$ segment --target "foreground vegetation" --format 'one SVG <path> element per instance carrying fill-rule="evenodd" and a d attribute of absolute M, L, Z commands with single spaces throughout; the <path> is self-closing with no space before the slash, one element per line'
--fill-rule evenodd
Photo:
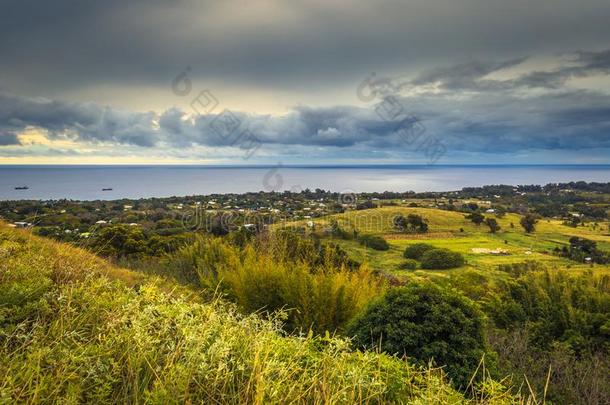
<path fill-rule="evenodd" d="M 173 403 L 195 402 L 216 403 L 375 403 L 384 402 L 455 403 L 478 402 L 510 403 L 518 399 L 509 395 L 501 384 L 486 380 L 479 385 L 476 396 L 466 398 L 444 381 L 440 371 L 418 369 L 404 361 L 384 354 L 354 351 L 346 340 L 332 337 L 284 336 L 277 318 L 263 319 L 256 315 L 242 315 L 232 306 L 219 300 L 203 302 L 187 290 L 170 283 L 152 280 L 127 270 L 117 268 L 81 250 L 43 240 L 0 226 L 0 233 L 0 380 L 0 398 L 5 402 Z"/>

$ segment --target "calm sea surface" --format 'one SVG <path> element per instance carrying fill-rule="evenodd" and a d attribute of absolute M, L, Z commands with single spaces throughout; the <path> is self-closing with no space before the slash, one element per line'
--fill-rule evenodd
<path fill-rule="evenodd" d="M 63 198 L 83 200 L 156 197 L 199 195 L 217 193 L 241 193 L 251 191 L 291 190 L 295 191 L 318 188 L 343 192 L 399 191 L 442 191 L 457 190 L 463 187 L 493 184 L 545 184 L 550 182 L 587 181 L 610 182 L 610 165 L 591 165 L 481 166 L 448 165 L 425 166 L 402 165 L 386 166 L 312 166 L 306 167 L 284 166 L 249 167 L 239 166 L 0 166 L 0 200 L 23 199 L 59 199 Z M 14 190 L 20 186 L 28 186 L 28 190 Z M 112 191 L 101 191 L 110 187 Z"/>

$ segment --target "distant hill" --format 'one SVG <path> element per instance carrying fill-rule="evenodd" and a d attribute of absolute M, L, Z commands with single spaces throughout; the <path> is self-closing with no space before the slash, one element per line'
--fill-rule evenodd
<path fill-rule="evenodd" d="M 484 224 L 476 225 L 465 217 L 465 212 L 451 211 L 427 207 L 388 206 L 384 207 L 359 210 L 351 210 L 344 213 L 275 225 L 275 227 L 301 228 L 324 235 L 333 240 L 348 252 L 353 259 L 360 262 L 367 261 L 375 270 L 405 274 L 399 268 L 404 259 L 402 255 L 407 245 L 423 241 L 439 247 L 447 248 L 460 252 L 467 258 L 466 268 L 480 270 L 488 274 L 495 271 L 498 265 L 527 260 L 534 260 L 556 265 L 569 266 L 573 269 L 585 269 L 590 267 L 552 254 L 554 249 L 569 245 L 569 238 L 575 236 L 595 241 L 600 249 L 610 251 L 609 222 L 601 221 L 597 224 L 589 223 L 584 226 L 573 227 L 564 225 L 562 219 L 540 218 L 533 233 L 527 234 L 520 224 L 521 215 L 512 213 L 501 216 L 483 211 L 483 216 L 495 219 L 501 229 L 492 235 L 488 226 Z M 330 227 L 334 221 L 349 235 L 355 231 L 359 234 L 372 234 L 384 237 L 390 245 L 390 250 L 382 252 L 364 248 L 356 240 L 343 240 L 328 234 Z M 411 214 L 419 215 L 427 221 L 428 231 L 424 233 L 411 233 L 398 230 L 394 225 L 394 219 L 398 216 L 407 216 Z M 610 265 L 598 265 L 598 271 L 610 272 Z M 487 253 L 499 250 L 506 251 L 508 255 L 502 255 Z"/>

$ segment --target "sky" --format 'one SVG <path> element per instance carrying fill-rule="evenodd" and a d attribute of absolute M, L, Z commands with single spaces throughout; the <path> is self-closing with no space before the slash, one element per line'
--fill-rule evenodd
<path fill-rule="evenodd" d="M 610 164 L 610 2 L 606 0 L 419 0 L 401 1 L 149 0 L 58 0 L 50 1 L 0 0 L 0 164 L 346 164 Z"/>

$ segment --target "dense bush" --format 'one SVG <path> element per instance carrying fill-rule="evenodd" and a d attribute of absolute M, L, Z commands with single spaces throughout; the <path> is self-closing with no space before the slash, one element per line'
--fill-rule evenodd
<path fill-rule="evenodd" d="M 407 246 L 403 254 L 404 257 L 408 259 L 420 260 L 424 253 L 435 248 L 434 246 L 429 244 L 423 243 L 416 243 L 411 245 Z"/>
<path fill-rule="evenodd" d="M 373 302 L 360 316 L 351 323 L 347 331 L 348 335 L 353 336 L 355 344 L 362 348 L 379 349 L 384 352 L 401 356 L 405 355 L 412 361 L 425 365 L 431 360 L 437 365 L 445 365 L 448 373 L 458 387 L 465 388 L 485 352 L 482 315 L 471 301 L 453 290 L 442 289 L 431 284 L 413 284 L 406 287 L 391 289 L 382 297 Z"/>
<path fill-rule="evenodd" d="M 418 263 L 416 260 L 412 259 L 407 259 L 401 263 L 400 266 L 401 269 L 409 270 L 413 270 L 417 269 Z"/>
<path fill-rule="evenodd" d="M 593 349 L 610 350 L 610 275 L 594 275 L 591 271 L 578 274 L 570 274 L 564 270 L 551 270 L 542 268 L 524 272 L 516 272 L 512 280 L 496 283 L 498 291 L 490 296 L 484 303 L 484 308 L 497 327 L 504 329 L 513 329 L 517 327 L 525 327 L 532 342 L 541 349 L 549 349 L 556 340 L 566 343 L 576 352 Z"/>
<path fill-rule="evenodd" d="M 465 261 L 463 257 L 460 253 L 452 251 L 448 249 L 434 249 L 426 251 L 422 256 L 421 263 L 423 269 L 447 269 L 459 267 L 464 265 Z"/>
<path fill-rule="evenodd" d="M 502 375 L 511 375 L 514 385 L 529 386 L 538 398 L 545 398 L 545 403 L 582 405 L 599 404 L 610 404 L 610 384 L 606 383 L 610 374 L 610 356 L 605 352 L 597 350 L 577 353 L 572 350 L 568 344 L 555 342 L 547 349 L 542 349 L 532 342 L 531 335 L 527 328 L 518 326 L 505 330 L 494 329 L 487 335 L 490 346 L 497 354 L 499 363 L 503 366 L 501 371 Z"/>
<path fill-rule="evenodd" d="M 511 279 L 494 283 L 496 291 L 488 290 L 487 297 L 482 300 L 483 308 L 496 328 L 491 335 L 490 341 L 504 366 L 503 373 L 514 373 L 516 384 L 529 384 L 539 397 L 547 392 L 547 399 L 556 403 L 586 404 L 599 403 L 610 403 L 610 384 L 599 382 L 607 378 L 610 367 L 610 276 L 589 271 L 575 273 L 562 269 L 548 269 L 535 261 L 501 266 L 501 270 L 508 273 Z M 527 375 L 528 381 L 524 380 L 523 375 Z"/>
<path fill-rule="evenodd" d="M 361 235 L 358 239 L 359 243 L 364 246 L 373 249 L 382 251 L 389 250 L 390 247 L 387 241 L 382 237 L 374 235 Z"/>

